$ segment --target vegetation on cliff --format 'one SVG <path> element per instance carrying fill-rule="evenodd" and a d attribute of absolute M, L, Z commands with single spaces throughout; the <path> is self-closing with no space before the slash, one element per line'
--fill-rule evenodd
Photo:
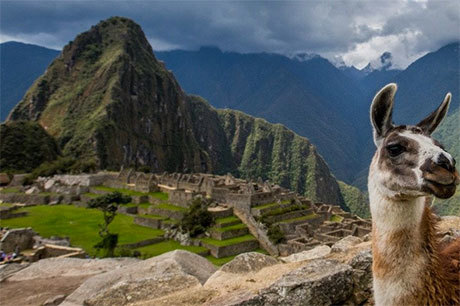
<path fill-rule="evenodd" d="M 2 172 L 30 172 L 44 162 L 56 159 L 59 153 L 57 144 L 53 138 L 40 125 L 35 122 L 19 121 L 9 122 L 0 126 L 0 168 Z"/>

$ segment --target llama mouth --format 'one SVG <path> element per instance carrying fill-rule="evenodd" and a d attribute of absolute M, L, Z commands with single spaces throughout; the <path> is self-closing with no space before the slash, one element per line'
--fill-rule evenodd
<path fill-rule="evenodd" d="M 455 194 L 457 183 L 454 181 L 449 184 L 446 184 L 426 179 L 425 182 L 426 183 L 423 189 L 439 198 L 445 199 L 449 198 Z"/>

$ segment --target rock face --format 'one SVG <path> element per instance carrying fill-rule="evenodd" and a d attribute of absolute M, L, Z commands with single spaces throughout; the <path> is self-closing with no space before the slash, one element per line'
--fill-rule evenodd
<path fill-rule="evenodd" d="M 160 297 L 176 291 L 194 287 L 199 287 L 216 271 L 216 267 L 204 258 L 198 255 L 181 250 L 177 250 L 109 272 L 98 275 L 88 280 L 67 298 L 62 305 L 122 305 L 148 299 L 152 299 Z"/>
<path fill-rule="evenodd" d="M 287 256 L 282 258 L 282 261 L 287 262 L 298 262 L 308 260 L 316 259 L 324 257 L 331 253 L 331 249 L 329 246 L 325 245 L 320 245 L 310 250 L 304 251 Z"/>
<path fill-rule="evenodd" d="M 276 264 L 279 262 L 275 258 L 260 253 L 254 252 L 250 252 L 248 253 L 244 253 L 237 256 L 230 262 L 222 266 L 220 270 L 224 272 L 235 273 L 240 273 L 255 272 L 260 270 L 265 267 L 271 266 Z"/>
<path fill-rule="evenodd" d="M 362 239 L 358 237 L 349 235 L 349 236 L 343 238 L 334 244 L 331 249 L 332 252 L 344 252 L 348 250 L 355 245 L 362 242 Z"/>
<path fill-rule="evenodd" d="M 239 305 L 328 305 L 341 304 L 345 301 L 352 295 L 353 287 L 353 271 L 351 266 L 328 260 L 318 260 L 285 275 L 279 280 L 268 288 L 263 290 L 255 297 L 247 301 Z"/>
<path fill-rule="evenodd" d="M 89 30 L 77 36 L 74 41 L 65 46 L 61 54 L 32 86 L 9 116 L 8 122 L 23 120 L 36 121 L 55 138 L 63 154 L 75 157 L 103 168 L 118 169 L 122 166 L 144 165 L 154 172 L 209 172 L 220 174 L 231 172 L 250 179 L 267 179 L 306 195 L 314 200 L 343 205 L 343 199 L 337 182 L 330 172 L 326 164 L 309 141 L 278 124 L 271 124 L 236 111 L 227 110 L 217 111 L 201 98 L 185 95 L 171 72 L 167 71 L 162 63 L 157 61 L 147 40 L 139 25 L 126 18 L 114 17 L 101 22 Z"/>

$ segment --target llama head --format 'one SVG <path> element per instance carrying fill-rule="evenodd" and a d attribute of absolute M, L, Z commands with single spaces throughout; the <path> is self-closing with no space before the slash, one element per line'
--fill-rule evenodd
<path fill-rule="evenodd" d="M 455 167 L 455 161 L 449 153 L 445 151 L 441 144 L 432 138 L 431 135 L 447 113 L 451 98 L 451 93 L 447 94 L 444 100 L 438 108 L 415 126 L 395 126 L 392 121 L 392 116 L 394 96 L 397 89 L 396 84 L 392 83 L 387 85 L 376 94 L 371 106 L 370 115 L 373 128 L 373 135 L 377 150 L 371 165 L 369 178 L 375 186 L 384 192 L 387 196 L 399 198 L 410 198 L 429 195 L 433 195 L 440 198 L 450 198 L 455 192 L 456 186 L 460 181 L 459 175 Z"/>

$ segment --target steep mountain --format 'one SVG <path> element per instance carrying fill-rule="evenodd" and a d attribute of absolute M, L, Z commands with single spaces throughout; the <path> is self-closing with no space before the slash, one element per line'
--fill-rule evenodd
<path fill-rule="evenodd" d="M 353 178 L 353 173 L 359 164 L 357 140 L 354 136 L 364 123 L 363 118 L 367 118 L 367 110 L 357 109 L 357 102 L 362 100 L 362 92 L 354 81 L 347 77 L 327 60 L 318 56 L 310 56 L 301 60 L 297 57 L 291 58 L 276 54 L 259 53 L 255 54 L 242 54 L 231 52 L 223 52 L 213 47 L 204 47 L 197 51 L 185 51 L 179 50 L 156 53 L 159 59 L 163 60 L 168 68 L 172 70 L 186 91 L 205 97 L 214 107 L 238 109 L 252 115 L 262 117 L 273 123 L 282 123 L 295 132 L 310 139 L 318 148 L 337 177 L 349 181 Z"/>
<path fill-rule="evenodd" d="M 0 82 L 1 86 L 0 97 L 0 121 L 4 121 L 11 110 L 22 98 L 27 89 L 30 87 L 34 80 L 42 74 L 50 63 L 59 53 L 59 51 L 33 45 L 16 42 L 6 42 L 0 44 Z"/>
<path fill-rule="evenodd" d="M 9 116 L 9 121 L 26 120 L 36 121 L 55 138 L 64 155 L 94 161 L 101 168 L 117 168 L 122 165 L 133 166 L 147 165 L 152 171 L 210 172 L 219 173 L 232 172 L 247 178 L 256 179 L 260 177 L 299 191 L 316 200 L 343 205 L 344 201 L 337 182 L 331 174 L 326 164 L 309 141 L 280 125 L 274 125 L 236 111 L 225 110 L 217 111 L 201 98 L 184 94 L 174 77 L 156 58 L 140 27 L 129 19 L 114 17 L 102 22 L 76 37 L 74 41 L 65 46 L 62 53 L 34 83 L 21 101 Z"/>

